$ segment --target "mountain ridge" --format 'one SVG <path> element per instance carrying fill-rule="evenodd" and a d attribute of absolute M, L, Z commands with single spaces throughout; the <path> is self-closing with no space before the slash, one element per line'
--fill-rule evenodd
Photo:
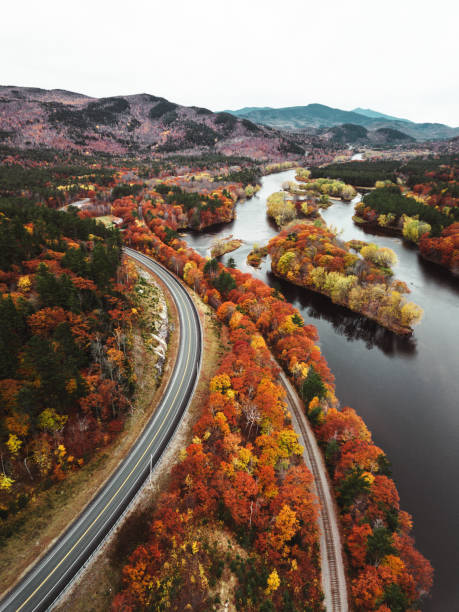
<path fill-rule="evenodd" d="M 361 114 L 370 118 L 391 120 L 407 122 L 408 123 L 414 123 L 413 121 L 405 118 L 402 118 L 375 111 L 371 109 L 366 109 L 359 107 L 356 108 L 352 109 L 351 113 L 352 112 L 356 113 Z M 447 126 L 450 127 L 452 126 Z"/>
<path fill-rule="evenodd" d="M 274 109 L 269 107 L 248 107 L 234 111 L 215 112 L 203 107 L 179 105 L 161 96 L 143 93 L 98 98 L 62 89 L 47 90 L 35 87 L 10 86 L 0 86 L 0 144 L 20 148 L 46 147 L 61 150 L 79 150 L 85 152 L 103 152 L 113 154 L 176 154 L 191 155 L 211 152 L 229 156 L 234 155 L 263 160 L 304 159 L 310 148 L 333 150 L 342 145 L 403 145 L 419 140 L 459 137 L 459 129 L 438 124 L 416 124 L 408 121 L 380 119 L 378 111 L 365 111 L 379 116 L 372 117 L 319 104 Z"/>
<path fill-rule="evenodd" d="M 378 116 L 370 116 L 361 113 L 366 109 L 354 109 L 354 111 L 347 111 L 320 104 L 315 103 L 302 106 L 296 106 L 277 108 L 248 107 L 252 110 L 239 109 L 228 112 L 240 118 L 244 117 L 258 124 L 285 130 L 304 130 L 329 128 L 344 124 L 350 124 L 359 125 L 372 130 L 387 128 L 397 130 L 417 140 L 429 140 L 453 138 L 459 134 L 459 127 L 451 127 L 444 124 L 434 123 L 416 123 L 409 120 L 389 117 L 368 108 L 366 112 Z"/>
<path fill-rule="evenodd" d="M 269 127 L 258 126 L 245 118 L 237 118 L 226 112 L 214 112 L 206 108 L 179 105 L 164 98 L 145 93 L 97 98 L 60 89 L 48 90 L 34 87 L 0 86 L 0 144 L 22 148 L 48 147 L 63 150 L 72 149 L 93 152 L 99 151 L 116 154 L 137 153 L 170 153 L 197 154 L 205 152 L 213 152 L 225 155 L 241 155 L 259 159 L 281 159 L 303 157 L 305 152 L 303 148 L 291 140 L 288 135 Z"/>

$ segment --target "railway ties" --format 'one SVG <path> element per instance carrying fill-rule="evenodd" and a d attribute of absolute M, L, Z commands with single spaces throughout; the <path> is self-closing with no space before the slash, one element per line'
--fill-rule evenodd
<path fill-rule="evenodd" d="M 341 545 L 337 523 L 335 518 L 335 536 L 333 531 L 331 512 L 335 516 L 335 510 L 331 498 L 330 490 L 327 497 L 324 487 L 328 488 L 325 472 L 321 471 L 318 463 L 322 459 L 317 457 L 316 453 L 321 452 L 311 444 L 311 432 L 308 432 L 304 422 L 304 415 L 299 413 L 297 399 L 293 394 L 287 381 L 285 385 L 291 409 L 295 414 L 297 423 L 303 438 L 309 464 L 314 480 L 315 489 L 320 502 L 319 523 L 323 538 L 321 544 L 325 549 L 322 554 L 322 559 L 326 561 L 327 567 L 322 567 L 324 590 L 328 596 L 328 603 L 327 612 L 348 612 L 347 591 L 341 553 Z"/>

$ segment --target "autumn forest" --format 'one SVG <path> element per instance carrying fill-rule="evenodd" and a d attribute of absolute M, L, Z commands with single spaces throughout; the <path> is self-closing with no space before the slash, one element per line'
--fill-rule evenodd
<path fill-rule="evenodd" d="M 332 371 L 333 348 L 319 336 L 317 323 L 329 312 L 340 318 L 340 334 L 350 345 L 363 339 L 377 352 L 394 356 L 398 346 L 409 355 L 416 352 L 417 331 L 431 316 L 394 248 L 406 250 L 451 287 L 459 274 L 459 158 L 442 144 L 432 145 L 428 155 L 414 155 L 412 144 L 382 150 L 355 161 L 349 147 L 303 140 L 245 120 L 195 107 L 186 111 L 162 98 L 148 99 L 150 131 L 163 135 L 160 145 L 142 151 L 123 142 L 93 148 L 78 140 L 93 118 L 112 131 L 125 109 L 120 99 L 107 106 L 63 111 L 64 102 L 48 108 L 55 125 L 66 124 L 66 146 L 19 147 L 8 141 L 0 146 L 0 581 L 5 593 L 33 559 L 20 557 L 40 535 L 47 507 L 57 519 L 44 549 L 57 539 L 104 484 L 154 413 L 172 375 L 183 323 L 169 288 L 124 250 L 128 247 L 157 261 L 185 288 L 200 315 L 205 355 L 193 401 L 169 446 L 167 465 L 161 464 L 157 483 L 124 514 L 90 571 L 102 585 L 91 605 L 116 612 L 159 610 L 323 611 L 327 608 L 322 492 L 308 455 L 302 418 L 314 439 L 336 522 L 347 609 L 359 612 L 413 612 L 424 609 L 434 582 L 434 569 L 414 540 L 417 512 L 410 497 L 409 513 L 388 453 L 360 411 L 341 399 L 342 373 Z M 266 226 L 263 244 L 236 234 L 235 223 L 251 201 Z M 90 578 L 83 573 L 81 595 L 74 584 L 73 601 L 59 609 L 84 609 Z M 332 210 L 349 211 L 350 235 L 328 219 Z M 279 177 L 277 190 L 264 194 L 268 178 Z M 236 151 L 232 131 L 247 144 Z M 364 378 L 364 363 L 353 362 L 352 368 Z M 123 129 L 132 132 L 139 127 L 126 119 Z M 84 500 L 71 511 L 73 498 Z M 395 243 L 378 242 L 380 235 Z M 177 116 L 183 121 L 174 133 Z"/>

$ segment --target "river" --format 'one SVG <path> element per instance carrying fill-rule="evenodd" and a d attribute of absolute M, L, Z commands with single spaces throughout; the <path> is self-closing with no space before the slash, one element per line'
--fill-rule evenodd
<path fill-rule="evenodd" d="M 421 260 L 417 251 L 397 238 L 367 234 L 352 222 L 353 204 L 338 201 L 322 214 L 327 223 L 341 230 L 343 239 L 361 239 L 389 247 L 396 252 L 399 261 L 394 267 L 395 276 L 406 282 L 412 291 L 408 298 L 424 308 L 424 316 L 411 338 L 400 338 L 375 323 L 332 303 L 328 298 L 277 279 L 270 272 L 269 257 L 258 271 L 246 265 L 246 258 L 254 243 L 264 245 L 279 232 L 266 215 L 266 198 L 275 191 L 279 191 L 283 182 L 294 178 L 294 170 L 263 177 L 261 190 L 253 198 L 237 205 L 237 218 L 232 223 L 213 227 L 206 232 L 186 234 L 185 241 L 202 255 L 208 255 L 213 239 L 231 234 L 245 241 L 241 248 L 221 258 L 225 264 L 232 256 L 240 270 L 249 272 L 273 286 L 277 286 L 301 313 L 307 323 L 312 323 L 318 328 L 321 349 L 335 375 L 337 395 L 343 405 L 351 405 L 362 417 L 372 432 L 375 443 L 385 451 L 393 465 L 393 474 L 401 499 L 401 507 L 413 515 L 415 537 L 418 549 L 432 562 L 435 570 L 435 580 L 432 597 L 423 604 L 424 612 L 459 612 L 459 604 L 459 295 L 459 281 L 437 265 Z"/>

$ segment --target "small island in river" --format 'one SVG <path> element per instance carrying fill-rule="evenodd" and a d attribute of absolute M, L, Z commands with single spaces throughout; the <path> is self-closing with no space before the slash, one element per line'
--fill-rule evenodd
<path fill-rule="evenodd" d="M 377 321 L 381 325 L 400 335 L 412 334 L 412 326 L 421 320 L 423 312 L 421 308 L 412 302 L 407 302 L 402 294 L 410 292 L 407 285 L 401 281 L 394 280 L 391 268 L 397 261 L 395 253 L 390 249 L 374 245 L 348 244 L 340 240 L 331 229 L 304 222 L 289 226 L 269 242 L 268 247 L 273 273 L 295 284 L 326 295 L 334 302 Z M 352 254 L 351 249 L 358 252 Z"/>

